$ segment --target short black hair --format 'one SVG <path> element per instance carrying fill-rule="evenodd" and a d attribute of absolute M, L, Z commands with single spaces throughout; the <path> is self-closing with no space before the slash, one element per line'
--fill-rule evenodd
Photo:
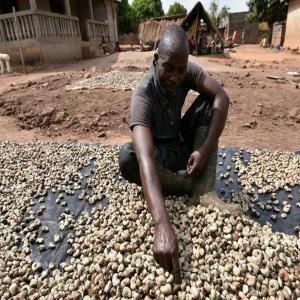
<path fill-rule="evenodd" d="M 188 39 L 186 33 L 182 27 L 178 25 L 172 25 L 168 27 L 167 27 L 162 36 L 159 44 L 157 54 L 158 52 L 159 57 L 170 56 L 168 55 L 175 54 L 183 54 L 189 55 L 189 48 Z"/>

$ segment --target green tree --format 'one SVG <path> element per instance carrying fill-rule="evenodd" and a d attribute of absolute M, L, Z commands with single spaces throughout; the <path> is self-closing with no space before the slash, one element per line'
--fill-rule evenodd
<path fill-rule="evenodd" d="M 256 21 L 261 22 L 266 22 L 270 25 L 269 26 L 273 23 L 277 21 L 282 21 L 286 20 L 287 16 L 288 6 L 288 0 L 248 0 L 247 4 L 249 8 L 249 12 L 247 16 L 247 20 L 250 22 Z"/>
<path fill-rule="evenodd" d="M 227 6 L 223 6 L 219 11 L 219 1 L 217 0 L 212 0 L 209 7 L 209 12 L 210 18 L 213 24 L 218 28 L 221 24 L 224 21 L 229 18 L 230 8 Z"/>
<path fill-rule="evenodd" d="M 132 4 L 132 6 L 134 9 L 138 20 L 164 16 L 164 13 L 161 0 L 134 0 Z"/>
<path fill-rule="evenodd" d="M 212 22 L 216 25 L 218 21 L 217 22 L 218 12 L 218 8 L 219 4 L 217 0 L 212 0 L 209 7 L 210 18 Z"/>
<path fill-rule="evenodd" d="M 173 3 L 175 4 L 170 5 L 167 15 L 168 16 L 172 16 L 176 15 L 187 14 L 187 9 L 181 4 L 177 2 Z"/>
<path fill-rule="evenodd" d="M 134 10 L 128 2 L 128 0 L 122 0 L 118 5 L 118 28 L 120 33 L 122 34 L 126 33 L 126 34 L 137 31 L 137 20 L 136 15 Z"/>
<path fill-rule="evenodd" d="M 219 18 L 219 26 L 220 24 L 220 23 L 224 21 L 229 19 L 230 12 L 230 8 L 227 6 L 223 6 L 219 12 L 218 16 Z"/>

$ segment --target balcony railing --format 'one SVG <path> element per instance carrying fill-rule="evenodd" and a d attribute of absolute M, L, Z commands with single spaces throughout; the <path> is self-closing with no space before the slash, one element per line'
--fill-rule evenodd
<path fill-rule="evenodd" d="M 107 40 L 109 36 L 109 27 L 107 22 L 104 22 L 92 20 L 86 20 L 86 24 L 88 39 L 90 40 L 97 39 L 101 39 L 103 35 L 105 39 L 107 42 Z"/>
<path fill-rule="evenodd" d="M 72 17 L 54 13 L 37 10 L 27 10 L 27 11 L 16 12 L 17 19 L 19 26 L 20 38 L 25 39 L 55 37 L 61 37 L 65 38 L 72 37 L 80 37 L 80 33 L 79 22 L 77 17 Z M 17 27 L 14 20 L 14 16 L 11 12 L 10 14 L 6 14 L 0 15 L 0 42 L 15 41 L 17 40 Z"/>

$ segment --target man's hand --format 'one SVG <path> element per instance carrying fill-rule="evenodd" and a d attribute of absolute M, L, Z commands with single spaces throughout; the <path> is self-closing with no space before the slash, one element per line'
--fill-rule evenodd
<path fill-rule="evenodd" d="M 176 235 L 171 225 L 169 224 L 161 224 L 156 226 L 155 230 L 153 250 L 154 256 L 156 261 L 165 269 L 174 275 L 175 283 L 181 283 L 181 274 L 179 262 L 179 256 L 178 243 Z"/>
<path fill-rule="evenodd" d="M 176 282 L 181 282 L 181 275 L 178 257 L 179 254 L 177 238 L 169 220 L 169 216 L 165 204 L 162 193 L 155 161 L 155 157 L 153 141 L 151 130 L 147 127 L 139 125 L 134 127 L 133 132 L 133 140 L 134 148 L 136 152 L 140 168 L 140 172 L 143 189 L 146 199 L 148 208 L 153 218 L 155 224 L 155 233 L 154 238 L 153 253 L 156 260 L 162 267 L 173 273 Z"/>
<path fill-rule="evenodd" d="M 208 153 L 201 148 L 200 149 L 193 152 L 190 156 L 187 166 L 187 172 L 189 176 L 194 176 L 198 174 L 205 166 L 208 158 Z"/>

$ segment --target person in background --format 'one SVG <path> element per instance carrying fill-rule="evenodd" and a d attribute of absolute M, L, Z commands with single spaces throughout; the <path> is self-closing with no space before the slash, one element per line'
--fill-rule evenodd
<path fill-rule="evenodd" d="M 209 34 L 207 37 L 207 53 L 210 54 L 216 54 L 214 53 L 215 47 L 215 43 L 213 37 Z"/>
<path fill-rule="evenodd" d="M 234 31 L 233 35 L 229 37 L 228 36 L 229 48 L 233 48 L 234 46 L 235 39 L 237 35 L 237 31 Z"/>
<path fill-rule="evenodd" d="M 199 37 L 200 37 L 199 40 L 199 44 L 200 54 L 204 54 L 203 55 L 207 54 L 207 44 L 208 46 L 207 39 L 207 33 L 205 31 L 201 31 Z"/>
<path fill-rule="evenodd" d="M 222 45 L 218 35 L 216 34 L 214 35 L 215 45 L 215 54 L 223 53 L 222 52 Z"/>
<path fill-rule="evenodd" d="M 117 41 L 115 45 L 115 48 L 114 53 L 121 52 L 121 49 L 119 45 L 119 41 Z"/>
<path fill-rule="evenodd" d="M 107 47 L 105 39 L 105 38 L 102 34 L 101 45 L 101 46 L 103 50 L 104 54 L 108 53 L 107 52 L 107 48 L 106 50 Z"/>
<path fill-rule="evenodd" d="M 224 33 L 224 39 L 227 40 L 228 39 L 228 35 L 227 28 L 225 28 Z"/>
<path fill-rule="evenodd" d="M 191 37 L 193 38 L 190 38 L 188 42 L 189 42 L 190 55 L 191 54 L 193 54 L 196 48 L 196 42 L 194 38 L 194 36 Z"/>

